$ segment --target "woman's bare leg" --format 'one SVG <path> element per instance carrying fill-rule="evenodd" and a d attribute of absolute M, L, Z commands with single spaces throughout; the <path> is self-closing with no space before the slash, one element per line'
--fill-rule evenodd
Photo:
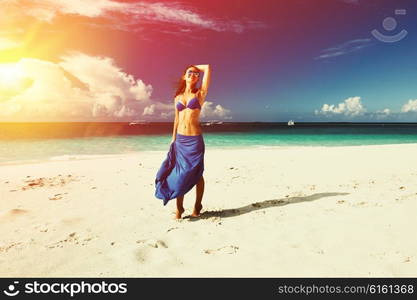
<path fill-rule="evenodd" d="M 196 217 L 200 215 L 200 212 L 202 208 L 202 200 L 204 192 L 204 186 L 205 184 L 204 177 L 202 176 L 197 184 L 196 189 L 196 201 L 195 203 L 193 212 L 191 216 Z"/>
<path fill-rule="evenodd" d="M 181 197 L 177 197 L 176 202 L 177 208 L 176 212 L 175 219 L 181 219 L 181 216 L 184 211 L 183 204 L 184 196 L 179 196 Z"/>

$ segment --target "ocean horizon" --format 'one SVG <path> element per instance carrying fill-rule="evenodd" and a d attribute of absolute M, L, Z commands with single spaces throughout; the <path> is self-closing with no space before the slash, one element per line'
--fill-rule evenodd
<path fill-rule="evenodd" d="M 30 161 L 78 159 L 106 155 L 137 153 L 144 151 L 167 151 L 172 137 L 172 122 L 145 122 L 141 123 L 117 122 L 59 122 L 19 123 L 0 123 L 0 163 L 22 162 Z M 303 146 L 325 146 L 329 147 L 344 146 L 402 144 L 417 143 L 417 123 L 385 123 L 325 122 L 297 122 L 290 127 L 287 122 L 230 122 L 208 121 L 201 123 L 206 149 L 223 149 L 280 147 Z"/>

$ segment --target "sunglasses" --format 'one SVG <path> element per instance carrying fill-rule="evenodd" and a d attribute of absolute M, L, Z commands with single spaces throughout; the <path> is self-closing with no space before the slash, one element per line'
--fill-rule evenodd
<path fill-rule="evenodd" d="M 193 74 L 194 72 L 194 76 L 195 74 L 198 78 L 200 75 L 201 74 L 197 71 L 194 71 L 190 70 L 186 73 L 189 75 Z"/>

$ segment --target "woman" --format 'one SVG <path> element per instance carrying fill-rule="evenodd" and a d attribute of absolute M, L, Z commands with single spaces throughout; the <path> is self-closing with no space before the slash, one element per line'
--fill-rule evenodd
<path fill-rule="evenodd" d="M 184 196 L 196 184 L 196 199 L 193 212 L 191 216 L 195 217 L 199 216 L 202 208 L 202 199 L 204 191 L 204 177 L 203 179 L 205 146 L 199 120 L 201 109 L 205 100 L 210 82 L 210 69 L 209 65 L 190 65 L 185 70 L 180 79 L 175 96 L 174 108 L 175 110 L 175 117 L 173 129 L 173 135 L 167 157 L 162 164 L 156 176 L 155 183 L 156 187 L 155 196 L 163 200 L 165 206 L 171 199 L 176 198 L 176 202 L 177 208 L 175 218 L 180 219 L 184 211 L 183 202 Z M 197 88 L 196 86 L 199 81 L 201 74 L 200 72 L 204 72 L 201 87 Z"/>

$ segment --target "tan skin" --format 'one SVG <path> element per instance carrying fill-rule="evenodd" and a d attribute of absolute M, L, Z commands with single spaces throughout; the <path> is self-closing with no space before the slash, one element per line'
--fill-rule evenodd
<path fill-rule="evenodd" d="M 200 135 L 202 132 L 199 119 L 201 111 L 200 109 L 191 109 L 186 107 L 189 101 L 196 97 L 202 107 L 206 98 L 210 82 L 211 72 L 209 65 L 195 65 L 195 67 L 188 68 L 182 78 L 186 81 L 186 87 L 184 92 L 182 95 L 178 95 L 175 99 L 174 107 L 175 111 L 175 117 L 173 129 L 173 137 L 171 142 L 174 142 L 176 137 L 176 133 L 184 135 Z M 202 207 L 202 201 L 204 190 L 204 177 L 202 176 L 196 186 L 196 199 L 191 217 L 199 217 Z M 177 207 L 175 215 L 175 219 L 180 219 L 184 210 L 183 204 L 184 196 L 177 197 L 176 202 Z M 192 71 L 197 72 L 204 73 L 200 90 L 196 93 L 192 93 L 196 84 L 197 84 L 200 78 L 194 73 Z M 176 105 L 179 100 L 186 108 L 179 112 Z"/>

